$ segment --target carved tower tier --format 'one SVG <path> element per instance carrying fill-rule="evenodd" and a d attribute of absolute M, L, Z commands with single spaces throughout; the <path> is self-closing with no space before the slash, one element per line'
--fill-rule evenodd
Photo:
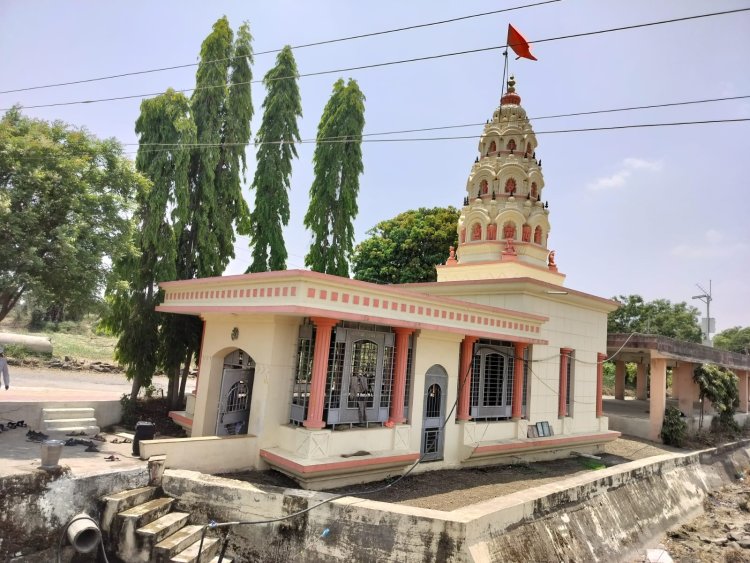
<path fill-rule="evenodd" d="M 486 123 L 479 141 L 479 155 L 472 166 L 466 185 L 466 193 L 458 224 L 459 243 L 455 257 L 452 252 L 445 266 L 438 266 L 438 281 L 526 277 L 532 277 L 557 284 L 563 283 L 564 275 L 560 274 L 547 246 L 550 229 L 549 212 L 544 203 L 543 194 L 545 187 L 540 160 L 537 155 L 537 140 L 515 87 L 515 78 L 511 76 L 499 107 L 494 112 L 491 120 Z"/>

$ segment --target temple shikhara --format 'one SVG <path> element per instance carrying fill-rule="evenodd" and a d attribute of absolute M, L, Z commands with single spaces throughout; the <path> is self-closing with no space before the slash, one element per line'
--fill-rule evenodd
<path fill-rule="evenodd" d="M 446 249 L 446 263 L 437 267 L 437 282 L 396 285 L 379 285 L 307 271 L 292 270 L 161 283 L 166 296 L 158 311 L 199 316 L 204 324 L 198 379 L 185 411 L 170 414 L 191 437 L 142 442 L 141 457 L 165 453 L 167 466 L 214 473 L 271 467 L 296 479 L 305 488 L 323 489 L 399 475 L 421 458 L 417 471 L 568 457 L 571 451 L 594 453 L 616 437 L 602 413 L 602 362 L 607 345 L 607 314 L 618 306 L 615 302 L 567 288 L 548 243 L 551 225 L 537 140 L 511 76 L 507 90 L 479 138 L 478 153 L 463 191 L 459 185 L 455 194 L 464 200 L 458 225 L 459 247 Z"/>

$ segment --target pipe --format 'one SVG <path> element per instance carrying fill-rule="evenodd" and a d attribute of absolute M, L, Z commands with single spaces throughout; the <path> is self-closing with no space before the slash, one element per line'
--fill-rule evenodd
<path fill-rule="evenodd" d="M 58 563 L 61 561 L 63 541 L 66 533 L 70 544 L 78 553 L 85 554 L 93 552 L 99 545 L 105 563 L 108 563 L 106 552 L 103 544 L 101 531 L 96 520 L 85 513 L 80 513 L 69 520 L 62 530 L 58 544 L 57 557 Z"/>

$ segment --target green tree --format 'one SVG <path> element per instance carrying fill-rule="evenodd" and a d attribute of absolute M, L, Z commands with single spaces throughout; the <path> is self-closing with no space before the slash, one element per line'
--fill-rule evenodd
<path fill-rule="evenodd" d="M 197 142 L 191 153 L 187 209 L 178 213 L 186 219 L 177 235 L 177 279 L 188 279 L 221 275 L 234 255 L 235 225 L 240 233 L 248 233 L 249 211 L 241 192 L 241 181 L 246 163 L 244 154 L 251 137 L 250 123 L 253 113 L 251 94 L 252 39 L 247 22 L 242 25 L 235 41 L 226 16 L 214 23 L 212 31 L 202 43 L 196 78 L 196 86 L 190 102 L 192 118 L 195 125 Z M 191 316 L 165 315 L 160 332 L 162 341 L 160 363 L 170 378 L 169 401 L 173 407 L 182 401 L 186 381 L 193 359 L 199 352 L 202 327 L 200 319 Z"/>
<path fill-rule="evenodd" d="M 660 335 L 691 342 L 702 342 L 702 334 L 697 319 L 699 312 L 695 307 L 689 306 L 684 302 L 674 304 L 665 299 L 659 299 L 646 303 L 640 295 L 630 295 L 612 298 L 621 304 L 620 308 L 609 314 L 608 323 L 608 333 L 628 333 L 633 332 Z"/>
<path fill-rule="evenodd" d="M 355 80 L 350 79 L 346 85 L 342 78 L 334 83 L 332 95 L 324 109 L 318 129 L 316 146 L 313 160 L 315 177 L 310 190 L 310 203 L 304 219 L 305 226 L 312 231 L 313 239 L 309 252 L 305 258 L 305 264 L 315 271 L 347 277 L 349 273 L 348 261 L 353 248 L 354 235 L 353 220 L 358 212 L 357 198 L 359 189 L 359 177 L 364 170 L 362 161 L 361 142 L 364 125 L 364 97 Z"/>
<path fill-rule="evenodd" d="M 715 335 L 713 341 L 714 347 L 739 353 L 746 354 L 750 354 L 750 327 L 743 327 L 737 326 L 725 330 Z"/>
<path fill-rule="evenodd" d="M 391 284 L 435 281 L 437 279 L 435 266 L 444 262 L 448 255 L 449 247 L 457 245 L 457 227 L 459 212 L 453 207 L 421 208 L 404 212 L 391 219 L 383 221 L 368 231 L 369 238 L 357 245 L 352 256 L 352 271 L 356 279 L 385 284 Z"/>
<path fill-rule="evenodd" d="M 189 102 L 184 95 L 169 89 L 165 94 L 142 102 L 140 115 L 136 123 L 136 132 L 139 137 L 139 148 L 136 160 L 136 168 L 151 181 L 150 187 L 145 186 L 136 194 L 140 221 L 131 247 L 115 261 L 116 282 L 108 290 L 109 312 L 103 319 L 103 326 L 119 337 L 114 356 L 126 369 L 126 375 L 132 380 L 131 401 L 135 401 L 140 388 L 148 386 L 159 363 L 161 315 L 154 310 L 162 298 L 156 285 L 160 281 L 176 279 L 176 233 L 185 229 L 189 184 L 190 147 L 195 141 L 195 127 L 190 114 Z"/>
<path fill-rule="evenodd" d="M 261 125 L 256 140 L 259 145 L 256 153 L 257 165 L 252 186 L 255 190 L 255 206 L 251 216 L 251 243 L 253 260 L 247 272 L 260 272 L 286 269 L 287 253 L 283 239 L 282 226 L 287 226 L 290 216 L 288 191 L 292 169 L 292 159 L 298 157 L 295 143 L 300 141 L 297 119 L 302 116 L 301 100 L 296 77 L 299 72 L 290 46 L 286 46 L 277 54 L 276 64 L 262 79 L 268 92 L 263 103 L 264 112 Z"/>
<path fill-rule="evenodd" d="M 147 183 L 122 154 L 122 148 L 114 139 L 100 140 L 88 132 L 58 121 L 52 123 L 24 116 L 18 108 L 12 108 L 0 120 L 0 273 L 0 321 L 23 299 L 33 296 L 34 303 L 65 309 L 87 310 L 97 302 L 110 274 L 109 261 L 127 246 L 132 232 L 131 213 L 132 194 Z"/>

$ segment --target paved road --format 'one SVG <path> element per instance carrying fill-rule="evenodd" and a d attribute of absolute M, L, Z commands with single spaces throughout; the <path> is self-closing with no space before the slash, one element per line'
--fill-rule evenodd
<path fill-rule="evenodd" d="M 33 368 L 10 366 L 11 381 L 10 390 L 0 389 L 0 402 L 80 400 L 115 400 L 131 390 L 131 384 L 123 374 L 109 374 L 85 371 L 80 372 L 47 368 Z M 168 378 L 164 376 L 155 376 L 153 383 L 157 389 L 167 390 Z M 189 392 L 193 386 L 189 380 L 187 387 Z"/>

